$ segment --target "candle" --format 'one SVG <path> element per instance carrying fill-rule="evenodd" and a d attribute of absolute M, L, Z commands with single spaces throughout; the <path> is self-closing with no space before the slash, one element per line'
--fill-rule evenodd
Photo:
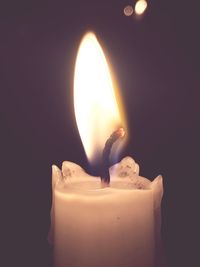
<path fill-rule="evenodd" d="M 55 267 L 86 267 L 127 267 L 131 266 L 144 267 L 155 267 L 158 247 L 160 242 L 160 206 L 163 192 L 162 177 L 158 176 L 153 182 L 139 175 L 139 166 L 131 157 L 127 157 L 109 169 L 110 182 L 102 177 L 93 177 L 86 173 L 80 166 L 68 161 L 63 162 L 62 171 L 54 165 L 52 169 L 52 202 L 50 238 L 54 247 L 54 261 Z M 101 161 L 102 154 L 107 139 L 121 129 L 126 132 L 126 138 L 121 133 L 111 150 L 111 157 L 117 154 L 127 138 L 127 129 L 123 114 L 119 107 L 109 69 L 102 49 L 93 33 L 88 33 L 82 40 L 77 57 L 75 70 L 74 95 L 75 114 L 81 138 L 89 161 L 96 160 Z"/>
<path fill-rule="evenodd" d="M 52 234 L 54 249 L 54 258 L 56 267 L 62 267 L 66 266 L 75 267 L 97 267 L 104 266 L 127 267 L 131 266 L 144 267 L 155 267 L 156 254 L 159 243 L 160 219 L 160 204 L 163 192 L 162 181 L 162 177 L 158 176 L 153 182 L 138 176 L 137 167 L 133 159 L 127 157 L 111 169 L 111 182 L 110 186 L 102 189 L 100 180 L 85 173 L 83 169 L 74 163 L 68 162 L 63 162 L 62 171 L 53 165 L 53 195 L 52 218 Z"/>

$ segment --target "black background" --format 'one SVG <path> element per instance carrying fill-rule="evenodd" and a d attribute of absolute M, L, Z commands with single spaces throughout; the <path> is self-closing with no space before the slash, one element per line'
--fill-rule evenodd
<path fill-rule="evenodd" d="M 124 17 L 123 10 L 124 6 L 135 2 L 130 0 L 88 1 L 69 1 L 7 1 L 0 6 L 0 96 L 1 136 L 0 140 L 1 162 L 1 192 L 3 208 L 1 210 L 1 239 L 3 247 L 1 253 L 2 266 L 51 266 L 51 252 L 46 239 L 50 223 L 51 191 L 51 167 L 53 163 L 61 166 L 62 161 L 67 160 L 74 161 L 87 169 L 88 167 L 75 122 L 73 107 L 72 90 L 74 63 L 78 45 L 81 37 L 88 30 L 93 30 L 104 43 L 119 82 L 128 119 L 129 131 L 129 143 L 121 156 L 130 155 L 140 164 L 142 175 L 152 179 L 159 174 L 163 174 L 165 191 L 162 207 L 162 233 L 168 266 L 197 266 L 199 225 L 197 219 L 199 212 L 198 194 L 199 168 L 199 72 L 199 10 L 195 1 L 149 1 L 149 7 L 143 19 L 137 20 L 133 17 Z"/>

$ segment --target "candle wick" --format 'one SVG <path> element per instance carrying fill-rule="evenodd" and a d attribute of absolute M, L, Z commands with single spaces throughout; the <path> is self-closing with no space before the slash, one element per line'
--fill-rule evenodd
<path fill-rule="evenodd" d="M 108 187 L 110 182 L 109 166 L 110 164 L 110 155 L 113 144 L 120 138 L 124 137 L 125 133 L 124 129 L 123 128 L 119 128 L 111 134 L 111 135 L 107 140 L 104 147 L 102 155 L 102 162 L 101 175 L 102 187 Z"/>

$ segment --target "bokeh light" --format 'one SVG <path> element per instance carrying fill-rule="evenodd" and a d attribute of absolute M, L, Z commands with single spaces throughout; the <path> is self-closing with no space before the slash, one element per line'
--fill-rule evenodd
<path fill-rule="evenodd" d="M 147 1 L 145 0 L 138 0 L 135 5 L 135 13 L 138 15 L 142 15 L 145 11 L 147 7 Z"/>
<path fill-rule="evenodd" d="M 124 12 L 125 16 L 131 16 L 133 13 L 133 7 L 129 5 L 128 5 L 124 8 Z"/>

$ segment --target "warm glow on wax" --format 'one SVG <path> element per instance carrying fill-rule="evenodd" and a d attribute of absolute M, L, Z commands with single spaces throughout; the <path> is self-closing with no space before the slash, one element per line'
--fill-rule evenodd
<path fill-rule="evenodd" d="M 81 42 L 78 52 L 76 60 L 74 80 L 74 104 L 76 120 L 81 139 L 87 156 L 89 161 L 92 161 L 102 153 L 106 141 L 110 136 L 110 135 L 120 127 L 124 127 L 118 105 L 116 97 L 112 79 L 106 59 L 102 49 L 95 35 L 91 32 L 85 34 Z"/>

